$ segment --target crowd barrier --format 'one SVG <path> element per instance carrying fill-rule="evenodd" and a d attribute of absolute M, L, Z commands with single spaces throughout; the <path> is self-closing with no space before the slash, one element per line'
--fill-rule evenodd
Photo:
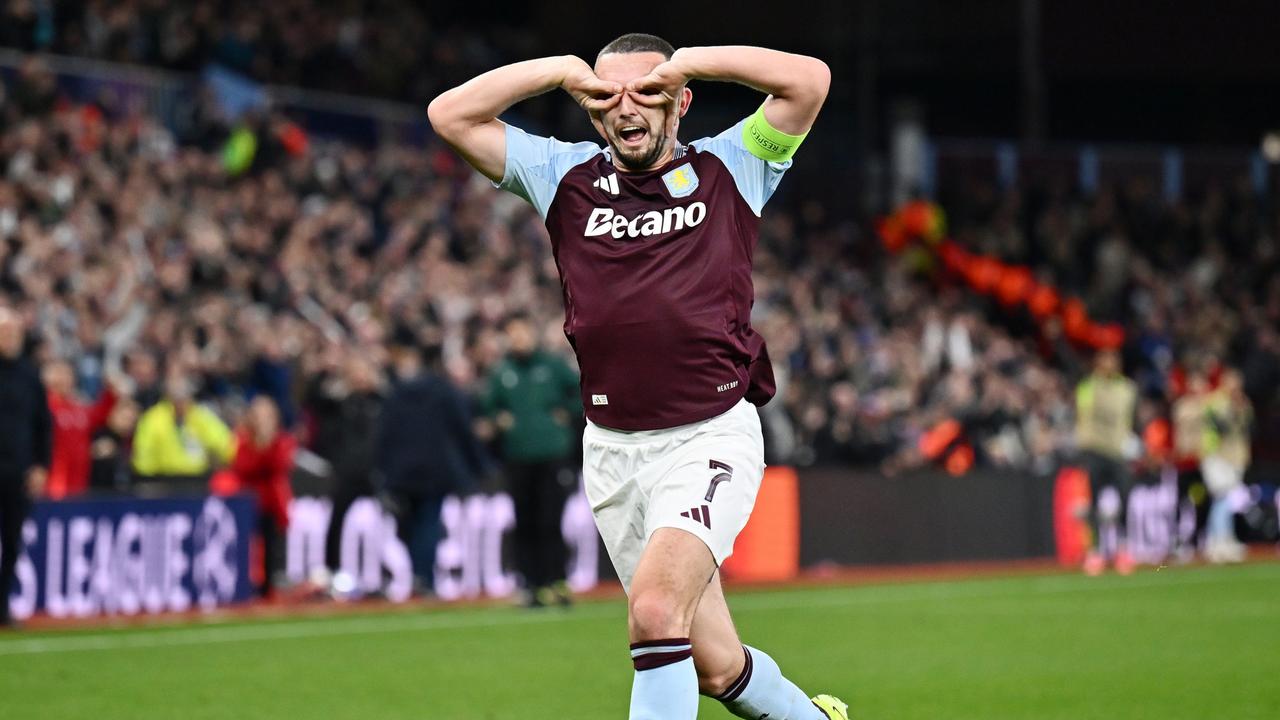
<path fill-rule="evenodd" d="M 829 468 L 770 468 L 753 514 L 723 572 L 732 581 L 786 581 L 805 569 L 833 565 L 874 565 L 1047 558 L 1057 553 L 1064 564 L 1078 562 L 1087 530 L 1080 517 L 1088 496 L 1086 482 L 1070 467 L 1054 478 L 988 468 L 957 477 L 931 468 L 888 478 L 873 469 Z M 215 608 L 247 600 L 253 595 L 250 569 L 257 514 L 252 497 L 212 497 L 92 499 L 37 503 L 23 530 L 25 542 L 11 603 L 19 620 L 40 612 L 55 618 L 147 614 Z M 441 511 L 444 533 L 429 571 L 436 595 L 445 600 L 509 597 L 520 584 L 512 563 L 515 514 L 511 497 L 499 492 L 447 498 Z M 348 511 L 341 534 L 340 568 L 353 579 L 352 593 L 405 601 L 415 589 L 409 551 L 397 538 L 395 522 L 373 498 L 361 498 Z M 1180 503 L 1174 476 L 1169 474 L 1134 487 L 1128 503 L 1129 548 L 1140 562 L 1162 563 L 1187 536 L 1188 509 Z M 324 564 L 331 505 L 326 497 L 302 495 L 293 499 L 284 546 L 284 572 L 291 583 L 304 583 Z M 581 490 L 567 502 L 561 528 L 570 552 L 567 574 L 571 588 L 581 593 L 614 576 Z M 1254 486 L 1241 490 L 1237 511 L 1244 515 L 1266 509 L 1274 526 L 1274 500 Z"/>

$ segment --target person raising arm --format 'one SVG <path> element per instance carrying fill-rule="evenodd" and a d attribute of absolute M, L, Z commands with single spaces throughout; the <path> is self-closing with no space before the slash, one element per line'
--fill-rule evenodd
<path fill-rule="evenodd" d="M 433 100 L 428 113 L 437 133 L 468 162 L 502 188 L 530 201 L 546 224 L 563 290 L 566 335 L 579 360 L 581 401 L 588 423 L 583 435 L 584 488 L 602 538 L 627 593 L 633 670 L 630 720 L 694 720 L 700 694 L 718 699 L 734 715 L 752 720 L 848 720 L 846 705 L 828 694 L 811 698 L 787 678 L 767 652 L 743 645 L 734 627 L 717 572 L 749 518 L 764 472 L 764 445 L 756 406 L 768 403 L 776 388 L 764 339 L 751 327 L 752 263 L 763 211 L 813 124 L 830 88 L 830 71 L 821 60 L 758 47 L 694 47 L 677 50 L 659 37 L 631 32 L 605 45 L 591 66 L 572 55 L 527 61 L 488 72 Z M 714 136 L 680 144 L 678 129 L 692 102 L 691 80 L 735 81 L 767 95 L 755 112 Z M 514 103 L 559 87 L 569 92 L 608 146 L 535 136 L 496 119 Z"/>
<path fill-rule="evenodd" d="M 478 171 L 496 183 L 503 178 L 506 161 L 506 125 L 497 117 L 519 101 L 561 88 L 568 92 L 581 107 L 589 112 L 602 112 L 618 104 L 623 88 L 619 83 L 601 81 L 589 65 L 576 56 L 566 55 L 523 61 L 489 71 L 436 97 L 428 106 L 428 117 L 437 134 Z"/>
<path fill-rule="evenodd" d="M 602 53 L 595 70 L 576 55 L 555 56 L 514 63 L 485 73 L 436 97 L 428 106 L 428 117 L 435 131 L 472 166 L 495 183 L 503 180 L 506 163 L 506 125 L 497 117 L 519 102 L 561 87 L 588 113 L 599 134 L 615 148 L 623 138 L 616 137 L 609 119 L 619 111 L 624 96 L 640 107 L 664 110 L 669 131 L 654 139 L 659 151 L 641 170 L 658 166 L 671 158 L 679 119 L 687 112 L 693 95 L 686 84 L 691 80 L 737 82 L 769 95 L 749 126 L 762 150 L 783 160 L 789 157 L 813 123 L 828 94 L 831 77 L 827 64 L 815 58 L 759 47 L 742 46 L 684 47 L 640 77 L 632 77 L 625 83 L 618 80 L 632 75 L 646 53 Z M 627 153 L 614 153 L 625 165 Z M 611 62 L 600 62 L 608 54 Z"/>

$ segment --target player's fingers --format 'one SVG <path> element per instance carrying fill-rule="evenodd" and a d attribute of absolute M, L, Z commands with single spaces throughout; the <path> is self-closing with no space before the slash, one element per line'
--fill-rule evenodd
<path fill-rule="evenodd" d="M 630 91 L 629 94 L 633 101 L 641 105 L 649 107 L 661 107 L 670 104 L 674 97 L 665 91 Z"/>
<path fill-rule="evenodd" d="M 646 93 L 661 90 L 663 86 L 662 79 L 655 73 L 651 73 L 642 77 L 631 80 L 627 85 L 626 89 L 631 92 L 642 93 Z"/>
<path fill-rule="evenodd" d="M 601 98 L 585 96 L 582 101 L 582 105 L 587 111 L 602 112 L 607 111 L 620 102 L 622 96 L 620 93 Z"/>
<path fill-rule="evenodd" d="M 583 80 L 580 86 L 581 91 L 593 97 L 600 97 L 618 95 L 622 93 L 624 89 L 620 83 L 611 81 L 605 81 L 598 78 L 592 77 Z"/>

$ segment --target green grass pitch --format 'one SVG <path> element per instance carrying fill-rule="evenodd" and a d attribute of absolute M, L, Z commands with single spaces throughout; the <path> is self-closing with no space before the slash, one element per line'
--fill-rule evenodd
<path fill-rule="evenodd" d="M 730 601 L 745 640 L 769 650 L 792 678 L 812 693 L 830 692 L 850 701 L 855 718 L 905 720 L 1071 719 L 1234 720 L 1280 717 L 1280 563 L 1228 567 L 1148 570 L 1130 578 L 1059 575 L 731 593 Z M 631 674 L 621 601 L 584 602 L 571 612 L 475 608 L 145 628 L 0 634 L 0 717 L 9 720 L 117 719 L 340 720 L 607 720 L 626 718 Z M 700 718 L 729 718 L 720 706 L 704 699 Z"/>

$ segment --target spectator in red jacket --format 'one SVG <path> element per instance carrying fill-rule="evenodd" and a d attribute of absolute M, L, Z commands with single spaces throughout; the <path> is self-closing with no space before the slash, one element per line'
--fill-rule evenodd
<path fill-rule="evenodd" d="M 90 444 L 93 434 L 104 424 L 118 398 L 114 382 L 110 382 L 95 402 L 87 402 L 76 392 L 74 371 L 68 361 L 57 359 L 46 363 L 43 374 L 49 408 L 53 421 L 53 454 L 45 492 L 48 497 L 55 500 L 84 493 L 88 488 L 91 463 Z"/>
<path fill-rule="evenodd" d="M 242 424 L 236 431 L 236 448 L 231 467 L 243 490 L 255 493 L 259 509 L 259 530 L 262 542 L 264 561 L 264 583 L 261 589 L 263 595 L 269 594 L 273 586 L 272 578 L 280 566 L 281 534 L 288 524 L 288 507 L 291 497 L 290 475 L 293 465 L 296 441 L 288 432 L 281 429 L 279 411 L 274 401 L 267 396 L 258 396 L 251 402 Z"/>

